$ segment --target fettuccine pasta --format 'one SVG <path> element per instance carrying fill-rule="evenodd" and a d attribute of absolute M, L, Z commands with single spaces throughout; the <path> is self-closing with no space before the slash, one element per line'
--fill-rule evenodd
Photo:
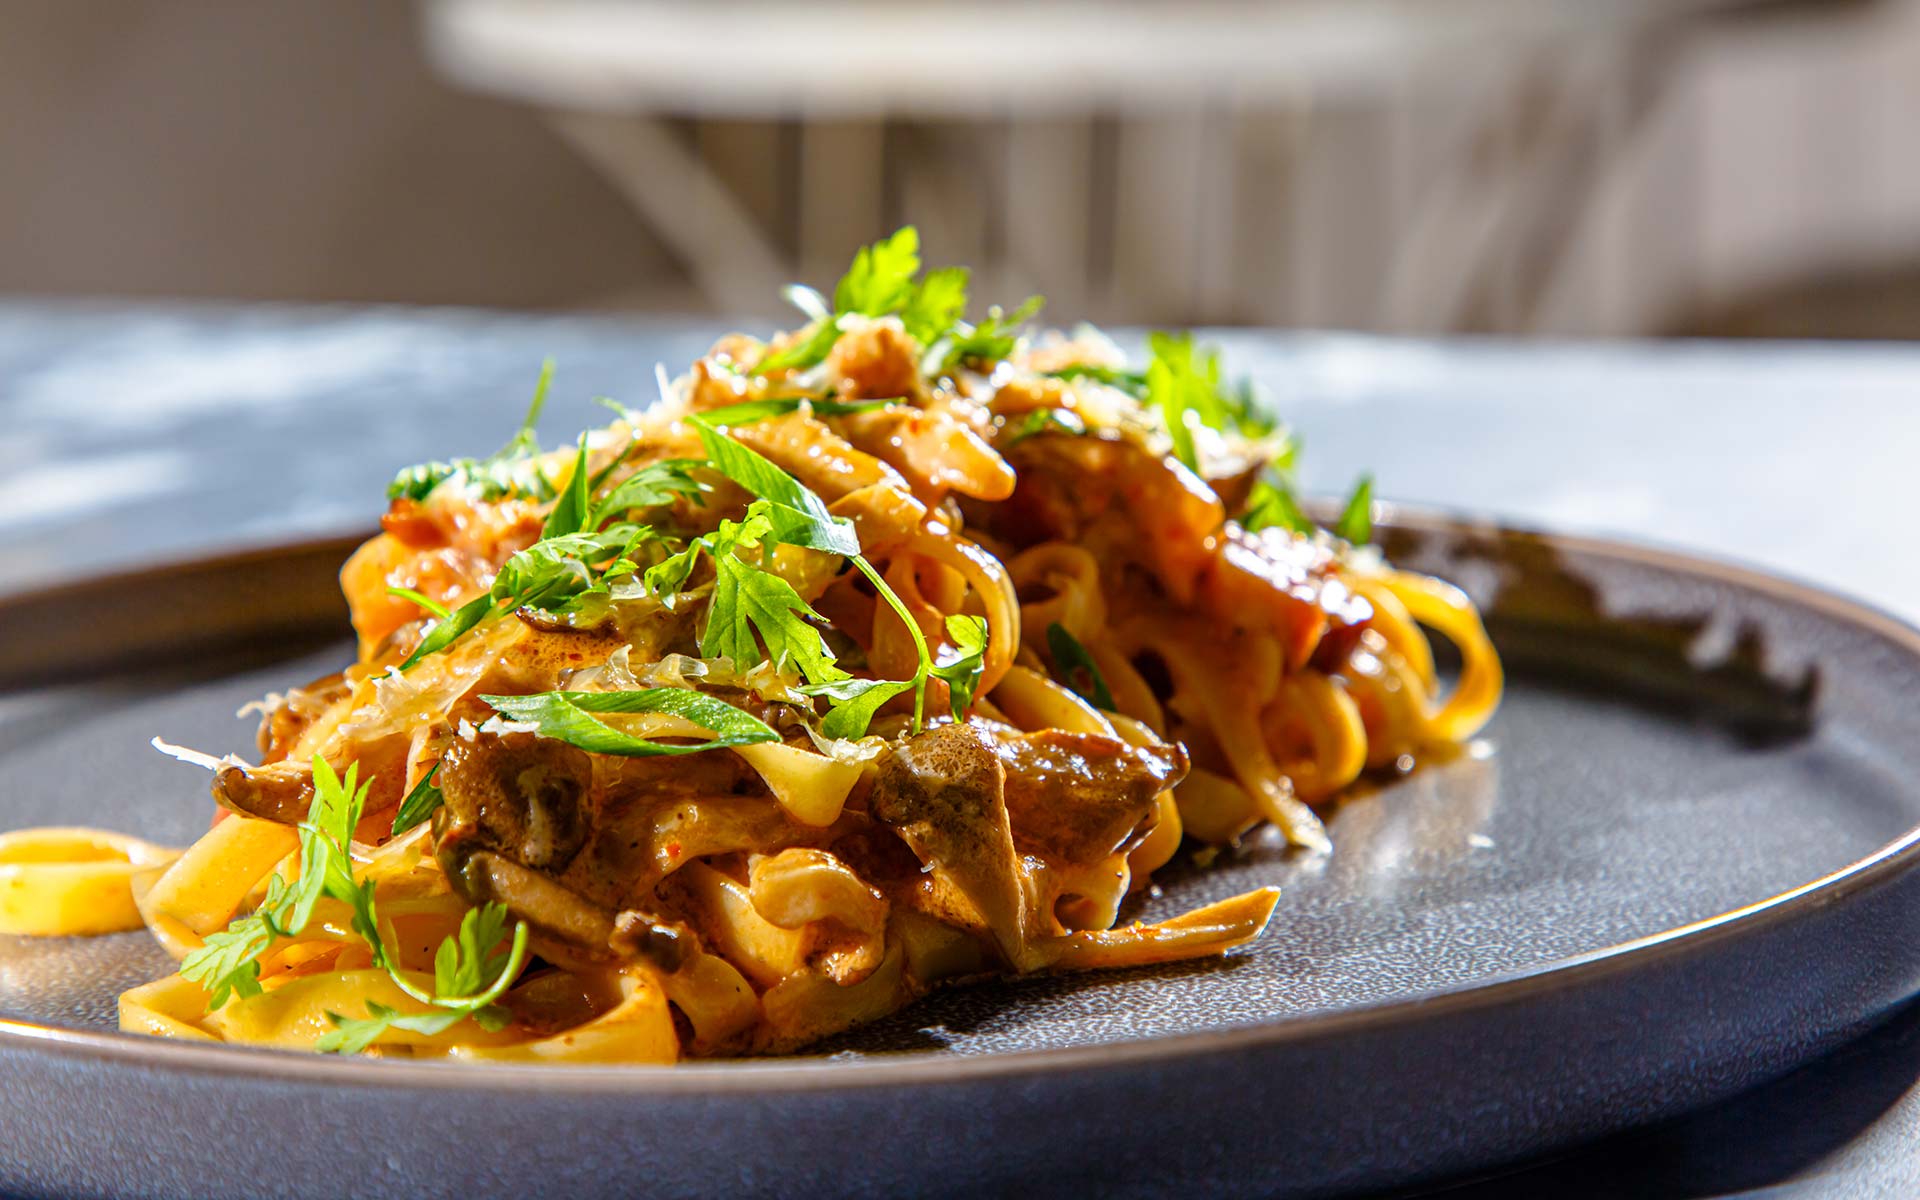
<path fill-rule="evenodd" d="M 1220 954 L 1257 937 L 1278 899 L 1264 888 L 1152 925 L 1130 920 L 1139 892 L 1186 847 L 1225 847 L 1265 824 L 1307 853 L 1331 849 L 1319 811 L 1365 773 L 1407 771 L 1425 754 L 1474 736 L 1499 703 L 1502 670 L 1472 603 L 1450 584 L 1392 569 L 1369 547 L 1370 484 L 1329 531 L 1312 525 L 1291 498 L 1289 442 L 1189 339 L 1157 336 L 1142 370 L 1097 334 L 1021 336 L 1031 310 L 966 322 L 964 271 L 921 272 L 912 229 L 865 250 L 831 298 L 797 290 L 809 324 L 768 343 L 733 335 L 663 388 L 660 401 L 547 452 L 533 438 L 549 375 L 521 432 L 495 456 L 413 466 L 396 477 L 380 532 L 341 571 L 360 652 L 344 671 L 263 701 L 258 763 L 173 751 L 210 768 L 219 812 L 207 834 L 180 851 L 80 829 L 0 836 L 0 933 L 89 934 L 146 926 L 180 968 L 121 997 L 122 1028 L 159 1037 L 478 1061 L 633 1063 L 790 1050 L 897 1010 L 935 986 L 995 974 L 1135 966 Z M 1453 645 L 1460 667 L 1443 680 L 1429 634 Z"/>

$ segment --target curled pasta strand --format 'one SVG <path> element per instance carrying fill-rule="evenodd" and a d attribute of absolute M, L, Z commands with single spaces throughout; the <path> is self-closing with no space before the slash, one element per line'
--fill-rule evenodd
<path fill-rule="evenodd" d="M 1040 636 L 1053 624 L 1059 623 L 1084 644 L 1091 644 L 1104 632 L 1108 617 L 1096 559 L 1084 548 L 1060 542 L 1048 542 L 1027 549 L 1006 565 L 1017 591 L 1045 588 L 1050 594 L 1042 598 L 1023 601 L 1019 607 L 1023 628 L 1029 635 Z"/>
<path fill-rule="evenodd" d="M 1262 723 L 1267 729 L 1282 728 L 1303 733 L 1309 754 L 1282 764 L 1279 770 L 1291 780 L 1295 792 L 1301 799 L 1310 802 L 1330 796 L 1352 783 L 1367 763 L 1368 737 L 1358 708 L 1337 680 L 1310 668 L 1285 678 Z"/>
<path fill-rule="evenodd" d="M 1428 738 L 1445 742 L 1463 742 L 1484 727 L 1500 701 L 1504 685 L 1503 668 L 1476 608 L 1462 590 L 1441 580 L 1406 572 L 1391 571 L 1382 576 L 1386 586 L 1417 622 L 1435 630 L 1458 647 L 1462 660 L 1460 676 L 1447 700 L 1427 720 Z"/>
<path fill-rule="evenodd" d="M 967 582 L 982 607 L 989 633 L 979 693 L 990 693 L 1011 666 L 1021 638 L 1022 623 L 1014 583 L 998 559 L 974 543 L 958 535 L 923 531 L 911 543 L 912 550 L 957 571 Z"/>
<path fill-rule="evenodd" d="M 1295 795 L 1290 781 L 1272 757 L 1253 709 L 1236 699 L 1226 687 L 1204 689 L 1200 697 L 1220 745 L 1242 787 L 1253 797 L 1263 814 L 1295 844 L 1324 853 L 1332 848 L 1323 823 L 1308 805 Z"/>
<path fill-rule="evenodd" d="M 1023 730 L 1060 729 L 1072 732 L 1114 736 L 1114 728 L 1106 717 L 1076 693 L 1033 669 L 1022 666 L 1012 666 L 994 693 L 995 706 L 1014 724 Z"/>
<path fill-rule="evenodd" d="M 1354 591 L 1369 602 L 1374 612 L 1368 629 L 1384 639 L 1390 649 L 1406 662 L 1420 681 L 1425 693 L 1437 691 L 1437 679 L 1431 646 L 1412 614 L 1386 578 L 1362 575 L 1351 581 Z"/>

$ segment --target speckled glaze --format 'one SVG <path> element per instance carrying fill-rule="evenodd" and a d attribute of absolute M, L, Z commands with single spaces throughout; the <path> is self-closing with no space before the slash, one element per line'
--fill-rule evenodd
<path fill-rule="evenodd" d="M 1920 989 L 1919 775 L 1920 633 L 1813 589 L 1659 552 L 1400 514 L 1388 541 L 1395 560 L 1458 580 L 1480 599 L 1515 678 L 1506 705 L 1481 744 L 1349 799 L 1332 818 L 1333 856 L 1304 857 L 1257 839 L 1209 871 L 1173 870 L 1140 914 L 1150 918 L 1269 881 L 1285 891 L 1266 937 L 1222 963 L 997 984 L 946 993 L 800 1059 L 569 1071 L 347 1061 L 146 1041 L 110 1033 L 114 991 L 166 968 L 140 934 L 88 942 L 0 940 L 0 1190 L 57 1195 L 739 1195 L 1066 1192 L 1310 1195 L 1408 1184 L 1521 1157 L 1723 1097 L 1810 1058 Z M 250 729 L 229 714 L 248 698 L 334 667 L 345 656 L 330 573 L 344 547 L 329 543 L 1 602 L 0 825 L 90 822 L 183 841 L 205 825 L 204 777 L 145 748 L 155 733 L 215 751 L 245 748 Z M 99 670 L 47 684 L 48 667 L 80 655 Z M 230 599 L 212 608 L 184 602 L 212 588 Z"/>

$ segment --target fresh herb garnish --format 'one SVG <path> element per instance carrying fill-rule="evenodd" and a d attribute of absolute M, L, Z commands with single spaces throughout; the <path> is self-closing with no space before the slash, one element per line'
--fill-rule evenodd
<path fill-rule="evenodd" d="M 443 604 L 413 589 L 393 586 L 389 586 L 386 590 L 389 595 L 409 601 L 435 617 L 443 620 L 450 616 L 450 610 Z"/>
<path fill-rule="evenodd" d="M 1149 336 L 1151 359 L 1146 374 L 1147 403 L 1159 409 L 1172 441 L 1177 459 L 1198 474 L 1200 466 L 1193 428 L 1194 421 L 1213 430 L 1221 429 L 1229 414 L 1220 392 L 1220 371 L 1217 353 L 1209 351 L 1196 355 L 1191 333 L 1175 335 L 1156 332 Z"/>
<path fill-rule="evenodd" d="M 1086 433 L 1086 423 L 1072 410 L 1049 408 L 1031 411 L 1009 426 L 999 439 L 1001 448 L 1009 448 L 1038 435 L 1046 433 L 1055 433 L 1078 437 Z"/>
<path fill-rule="evenodd" d="M 773 463 L 695 417 L 690 419 L 708 451 L 712 466 L 768 503 L 763 512 L 770 526 L 765 535 L 788 544 L 844 555 L 872 584 L 876 593 L 901 619 L 915 644 L 918 663 L 912 683 L 915 699 L 912 729 L 917 733 L 924 723 L 926 682 L 940 676 L 920 625 L 900 597 L 862 554 L 851 524 L 831 515 L 821 498 Z M 678 555 L 648 573 L 648 589 L 682 586 L 692 570 L 691 558 L 681 562 Z M 954 674 L 950 688 L 958 681 L 955 699 L 971 702 L 972 688 L 958 663 L 940 667 Z M 957 634 L 950 621 L 948 631 L 965 656 L 973 654 L 972 633 Z M 791 610 L 786 619 L 819 635 Z M 835 681 L 831 674 L 809 678 L 815 685 Z M 980 648 L 984 648 L 985 624 L 980 625 Z M 708 627 L 720 618 L 710 609 Z M 804 659 L 795 662 L 805 670 Z"/>
<path fill-rule="evenodd" d="M 650 526 L 618 523 L 600 531 L 553 535 L 513 555 L 499 570 L 488 592 L 438 621 L 398 669 L 406 672 L 427 656 L 445 649 L 467 632 L 491 618 L 526 607 L 559 612 L 589 596 L 609 593 L 610 582 L 638 570 L 639 547 L 659 537 Z"/>
<path fill-rule="evenodd" d="M 865 736 L 872 720 L 883 704 L 915 687 L 914 681 L 863 679 L 850 678 L 823 684 L 802 686 L 799 690 L 805 694 L 826 698 L 834 705 L 822 723 L 821 730 L 827 737 L 851 740 Z"/>
<path fill-rule="evenodd" d="M 953 328 L 963 315 L 967 304 L 968 269 L 960 267 L 948 267 L 931 271 L 899 311 L 904 329 L 924 347 L 931 345 Z"/>
<path fill-rule="evenodd" d="M 357 782 L 357 764 L 350 765 L 343 782 L 324 759 L 316 754 L 312 762 L 314 791 L 307 819 L 298 825 L 299 873 L 291 886 L 277 872 L 270 880 L 262 904 L 253 912 L 232 921 L 226 930 L 207 935 L 202 946 L 185 957 L 179 974 L 207 988 L 209 1011 L 220 1009 L 231 996 L 248 997 L 260 994 L 258 961 L 275 940 L 295 936 L 305 928 L 321 895 L 343 898 L 353 887 L 348 847 L 364 806 L 368 783 Z"/>
<path fill-rule="evenodd" d="M 348 905 L 353 930 L 366 942 L 375 965 L 383 969 L 407 995 L 440 1011 L 404 1017 L 388 1007 L 369 1003 L 370 1018 L 350 1019 L 327 1013 L 336 1028 L 317 1042 L 318 1050 L 363 1050 L 390 1027 L 434 1034 L 471 1015 L 485 1023 L 503 1021 L 506 1014 L 489 1007 L 519 973 L 527 960 L 528 926 L 518 924 L 510 951 L 496 949 L 505 934 L 506 909 L 494 903 L 467 912 L 457 935 L 444 940 L 436 955 L 436 987 L 433 993 L 422 992 L 402 973 L 381 934 L 372 883 L 355 880 L 350 847 L 372 781 L 359 782 L 357 763 L 349 766 L 343 779 L 317 754 L 312 761 L 314 792 L 307 819 L 299 824 L 299 874 L 291 886 L 276 872 L 260 907 L 211 936 L 182 962 L 181 975 L 209 991 L 208 1010 L 218 1010 L 232 998 L 260 995 L 259 961 L 276 940 L 296 936 L 307 927 L 322 896 Z M 491 985 L 481 986 L 488 975 L 495 976 Z"/>
<path fill-rule="evenodd" d="M 916 298 L 914 279 L 921 269 L 917 228 L 906 225 L 890 237 L 858 250 L 847 272 L 836 285 L 832 301 L 836 312 L 877 316 L 904 311 Z"/>
<path fill-rule="evenodd" d="M 949 615 L 944 622 L 947 632 L 955 647 L 955 655 L 930 667 L 927 673 L 949 684 L 951 713 L 956 721 L 963 720 L 984 672 L 984 654 L 987 642 L 987 625 L 983 618 L 967 615 Z"/>
<path fill-rule="evenodd" d="M 673 459 L 650 464 L 630 474 L 591 507 L 586 529 L 598 529 L 615 517 L 637 510 L 656 508 L 683 498 L 699 501 L 707 488 L 689 473 L 699 463 L 685 459 Z M 593 485 L 597 488 L 606 478 L 605 472 Z"/>
<path fill-rule="evenodd" d="M 539 472 L 535 460 L 540 452 L 535 429 L 549 392 L 554 371 L 553 359 L 545 360 L 532 400 L 518 430 L 502 449 L 483 459 L 460 458 L 449 462 L 434 461 L 411 466 L 398 472 L 388 488 L 388 498 L 421 501 L 438 488 L 450 482 L 472 488 L 482 500 L 494 500 L 510 494 L 521 494 L 543 500 L 551 496 L 551 489 Z"/>
<path fill-rule="evenodd" d="M 770 353 L 752 368 L 755 375 L 813 367 L 828 358 L 841 333 L 842 318 L 851 316 L 880 317 L 897 315 L 906 331 L 925 349 L 952 335 L 973 339 L 982 351 L 1008 336 L 1004 330 L 1024 319 L 990 317 L 978 330 L 961 321 L 967 302 L 968 270 L 957 267 L 936 269 L 916 284 L 921 267 L 917 229 L 907 225 L 888 238 L 861 249 L 834 290 L 832 311 L 826 311 L 824 299 L 810 289 L 789 287 L 786 297 L 811 316 L 810 328 L 799 340 L 781 351 Z"/>
<path fill-rule="evenodd" d="M 1277 526 L 1297 535 L 1311 536 L 1317 528 L 1300 506 L 1289 484 L 1282 478 L 1261 478 L 1255 484 L 1239 522 L 1250 532 Z"/>
<path fill-rule="evenodd" d="M 719 699 L 685 688 L 664 687 L 620 692 L 549 692 L 523 696 L 485 695 L 481 698 L 509 719 L 533 723 L 539 736 L 562 741 L 589 752 L 629 757 L 688 754 L 706 750 L 781 740 L 778 733 L 757 718 Z M 715 735 L 708 741 L 681 744 L 661 743 L 624 733 L 595 718 L 594 714 L 661 713 L 679 717 Z"/>
<path fill-rule="evenodd" d="M 396 813 L 392 829 L 395 836 L 405 833 L 430 818 L 445 802 L 444 794 L 435 781 L 441 764 L 437 761 L 405 796 Z"/>
<path fill-rule="evenodd" d="M 1068 380 L 1083 378 L 1117 388 L 1140 400 L 1146 400 L 1148 393 L 1147 376 L 1145 372 L 1092 364 L 1075 363 L 1044 373 L 1050 377 Z"/>
<path fill-rule="evenodd" d="M 399 668 L 403 672 L 410 669 L 425 657 L 444 649 L 462 635 L 482 622 L 493 612 L 494 602 L 491 595 L 482 595 L 464 605 L 449 616 L 438 621 L 426 634 Z"/>
<path fill-rule="evenodd" d="M 701 411 L 697 416 L 710 425 L 725 427 L 738 427 L 794 412 L 805 404 L 817 416 L 840 416 L 869 411 L 904 402 L 900 399 L 873 399 L 854 401 L 797 396 L 756 399 Z"/>
<path fill-rule="evenodd" d="M 731 438 L 696 415 L 687 419 L 696 430 L 713 468 L 768 503 L 767 515 L 774 535 L 784 543 L 850 557 L 860 554 L 860 545 L 849 520 L 832 516 L 823 500 L 789 474 L 747 446 Z"/>
<path fill-rule="evenodd" d="M 425 1013 L 405 1014 L 374 1001 L 367 1001 L 367 1018 L 346 1017 L 330 1011 L 325 1015 L 335 1028 L 320 1038 L 315 1048 L 322 1052 L 361 1053 L 391 1029 L 400 1029 L 427 1036 L 438 1035 L 469 1016 L 488 1031 L 504 1028 L 511 1016 L 493 1004 L 519 976 L 528 958 L 528 925 L 517 923 L 510 945 L 502 949 L 508 915 L 505 905 L 492 902 L 467 910 L 456 933 L 443 940 L 435 955 L 434 992 L 425 994 L 392 965 L 384 947 L 375 942 L 377 958 L 404 992 L 432 1009 Z"/>
<path fill-rule="evenodd" d="M 586 439 L 584 432 L 580 437 L 576 457 L 565 486 L 559 493 L 543 524 L 540 541 L 582 533 L 589 516 L 590 488 Z"/>
<path fill-rule="evenodd" d="M 823 620 L 784 578 L 745 561 L 739 553 L 746 544 L 765 547 L 773 531 L 771 503 L 763 499 L 752 503 L 743 522 L 724 521 L 715 533 L 699 539 L 688 550 L 704 549 L 712 560 L 715 579 L 700 644 L 703 656 L 725 657 L 742 667 L 766 657 L 779 665 L 791 664 L 815 685 L 846 678 L 846 673 L 838 668 L 818 628 L 808 622 Z M 657 580 L 650 574 L 646 584 L 680 590 L 687 575 L 676 559 L 663 564 Z M 764 657 L 754 639 L 756 631 L 767 649 Z"/>
<path fill-rule="evenodd" d="M 1062 624 L 1056 622 L 1049 625 L 1046 635 L 1050 656 L 1057 675 L 1067 686 L 1101 710 L 1114 712 L 1117 706 L 1101 671 L 1084 645 Z"/>
<path fill-rule="evenodd" d="M 1364 546 L 1372 540 L 1372 501 L 1373 477 L 1368 473 L 1359 479 L 1332 531 L 1334 535 L 1355 546 Z"/>
<path fill-rule="evenodd" d="M 435 624 L 399 668 L 404 673 L 427 656 L 442 651 L 466 633 L 491 618 L 528 606 L 554 611 L 564 601 L 607 589 L 604 574 L 596 574 L 593 564 L 630 560 L 635 547 L 653 533 L 648 527 L 620 525 L 596 534 L 573 534 L 543 540 L 512 556 L 497 574 L 488 593 L 474 599 Z"/>
<path fill-rule="evenodd" d="M 967 362 L 988 363 L 1002 361 L 1012 356 L 1018 345 L 1018 328 L 1035 317 L 1044 306 L 1044 298 L 1037 295 L 1030 297 L 1008 314 L 998 306 L 990 307 L 987 317 L 974 326 L 958 321 L 950 322 L 952 328 L 947 337 L 943 353 L 936 358 L 938 370 L 948 370 Z"/>

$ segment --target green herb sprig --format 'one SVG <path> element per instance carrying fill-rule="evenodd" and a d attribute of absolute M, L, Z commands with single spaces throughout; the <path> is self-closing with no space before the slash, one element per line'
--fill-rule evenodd
<path fill-rule="evenodd" d="M 1088 650 L 1064 625 L 1056 622 L 1049 625 L 1046 635 L 1049 652 L 1057 677 L 1075 692 L 1101 710 L 1114 712 L 1117 707 L 1106 680 Z"/>
<path fill-rule="evenodd" d="M 208 1008 L 216 1011 L 233 998 L 260 995 L 259 960 L 277 940 L 297 936 L 310 922 L 319 899 L 327 897 L 349 906 L 352 929 L 366 942 L 373 959 L 407 995 L 437 1011 L 404 1016 L 387 1007 L 369 1002 L 370 1018 L 356 1019 L 327 1014 L 337 1028 L 320 1039 L 317 1048 L 324 1050 L 363 1050 L 389 1027 L 434 1034 L 469 1016 L 497 1027 L 506 1014 L 490 1006 L 524 967 L 528 953 L 528 926 L 519 922 L 507 950 L 497 948 L 506 935 L 506 909 L 498 904 L 483 905 L 465 914 L 458 934 L 448 936 L 436 953 L 436 986 L 431 993 L 418 988 L 399 967 L 381 932 L 372 882 L 355 879 L 350 847 L 372 780 L 358 781 L 358 764 L 351 764 L 343 778 L 318 754 L 312 761 L 314 792 L 307 819 L 298 826 L 300 872 L 292 885 L 276 872 L 261 906 L 212 935 L 181 964 L 181 975 L 209 991 Z"/>
<path fill-rule="evenodd" d="M 1009 314 L 995 308 L 976 326 L 963 320 L 968 301 L 969 272 L 963 267 L 938 268 L 916 283 L 922 266 L 917 228 L 906 225 L 887 238 L 859 250 L 850 268 L 835 287 L 831 310 L 818 292 L 794 285 L 785 294 L 811 318 L 807 332 L 788 348 L 767 354 L 752 369 L 756 376 L 809 368 L 826 360 L 842 333 L 842 318 L 898 316 L 905 330 L 926 351 L 933 370 L 949 370 L 965 361 L 993 361 L 1009 356 L 1018 342 L 1014 330 L 1038 312 L 1043 300 L 1034 296 Z"/>
<path fill-rule="evenodd" d="M 539 736 L 560 740 L 589 752 L 626 757 L 677 755 L 781 740 L 778 733 L 759 719 L 715 697 L 685 688 L 662 687 L 616 692 L 580 692 L 558 691 L 526 695 L 483 695 L 483 700 L 509 719 L 533 723 Z M 593 714 L 629 714 L 661 713 L 679 717 L 714 734 L 710 740 L 692 743 L 660 743 L 630 735 L 597 720 Z"/>
<path fill-rule="evenodd" d="M 532 400 L 519 428 L 501 449 L 483 459 L 462 458 L 449 461 L 432 461 L 411 466 L 398 472 L 388 487 L 388 499 L 424 500 L 439 487 L 450 484 L 471 487 L 482 500 L 494 500 L 510 494 L 523 494 L 538 500 L 551 499 L 552 487 L 540 474 L 535 461 L 540 452 L 535 428 L 548 397 L 554 372 L 554 360 L 546 359 L 543 364 Z"/>

